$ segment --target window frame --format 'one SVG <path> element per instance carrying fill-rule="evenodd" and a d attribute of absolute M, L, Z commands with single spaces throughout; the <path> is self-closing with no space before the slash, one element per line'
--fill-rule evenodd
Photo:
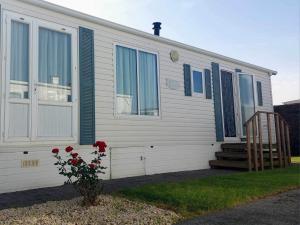
<path fill-rule="evenodd" d="M 78 30 L 72 27 L 60 24 L 14 12 L 8 10 L 4 10 L 3 15 L 2 38 L 1 42 L 3 51 L 2 64 L 2 82 L 2 91 L 3 95 L 2 99 L 3 105 L 1 120 L 3 125 L 1 127 L 1 143 L 9 144 L 13 143 L 42 143 L 46 141 L 72 142 L 77 143 L 78 141 L 78 128 L 79 120 L 78 101 L 78 90 L 79 92 L 78 81 Z M 43 101 L 38 99 L 39 98 L 37 89 L 38 87 L 38 72 L 39 60 L 38 56 L 39 52 L 39 27 L 43 27 L 51 30 L 69 34 L 71 35 L 71 79 L 72 87 L 71 85 L 72 102 Z M 10 57 L 11 25 L 11 21 L 16 21 L 30 25 L 29 26 L 29 74 L 28 91 L 29 89 L 28 99 L 15 99 L 9 97 L 10 89 Z M 72 120 L 71 121 L 71 137 L 46 137 L 38 136 L 38 105 L 45 105 L 64 106 L 71 107 Z M 9 137 L 9 103 L 26 103 L 29 105 L 28 116 L 28 137 Z"/>
<path fill-rule="evenodd" d="M 197 67 L 191 67 L 191 82 L 192 96 L 202 97 L 205 96 L 206 89 L 205 88 L 205 83 L 204 79 L 205 79 L 204 73 L 204 69 L 201 69 Z M 196 92 L 194 90 L 194 84 L 193 73 L 194 71 L 199 72 L 201 72 L 202 82 L 202 91 L 203 89 L 202 93 Z"/>
<path fill-rule="evenodd" d="M 151 120 L 160 119 L 162 118 L 161 111 L 161 105 L 160 84 L 160 69 L 159 52 L 152 49 L 147 49 L 118 42 L 114 42 L 113 44 L 114 50 L 113 49 L 114 70 L 114 118 L 121 119 L 134 119 Z M 133 114 L 119 114 L 117 108 L 117 76 L 116 72 L 117 72 L 116 68 L 117 64 L 117 46 L 128 48 L 132 49 L 136 51 L 137 63 L 137 92 L 138 102 L 137 107 L 138 113 L 137 115 Z M 158 103 L 158 107 L 159 107 L 157 116 L 153 115 L 141 115 L 140 112 L 140 86 L 139 81 L 140 77 L 139 72 L 139 52 L 142 51 L 148 53 L 153 54 L 156 56 L 157 64 L 157 85 Z"/>

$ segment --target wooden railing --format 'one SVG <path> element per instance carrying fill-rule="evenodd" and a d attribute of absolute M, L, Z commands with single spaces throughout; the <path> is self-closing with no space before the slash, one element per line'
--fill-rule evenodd
<path fill-rule="evenodd" d="M 291 164 L 290 138 L 289 137 L 289 127 L 287 123 L 282 116 L 277 113 L 261 111 L 257 111 L 245 124 L 246 130 L 247 153 L 248 159 L 248 168 L 250 172 L 253 168 L 257 172 L 259 169 L 264 170 L 265 166 L 269 166 L 272 170 L 277 164 L 280 167 L 285 167 Z M 263 143 L 264 137 L 264 133 L 262 127 L 262 115 L 266 115 L 267 131 L 267 144 Z M 268 157 L 269 161 L 265 163 L 264 155 L 267 152 Z M 275 146 L 276 150 L 277 151 L 273 151 L 273 146 Z M 267 145 L 267 151 L 264 151 L 264 150 Z M 275 134 L 275 137 L 272 135 Z M 276 157 L 273 155 L 276 154 Z"/>

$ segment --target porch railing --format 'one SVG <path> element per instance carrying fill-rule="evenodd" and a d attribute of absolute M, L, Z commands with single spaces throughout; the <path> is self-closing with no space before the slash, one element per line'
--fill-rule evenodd
<path fill-rule="evenodd" d="M 248 166 L 249 171 L 253 170 L 258 171 L 259 169 L 264 170 L 266 165 L 272 169 L 276 166 L 282 167 L 286 167 L 291 164 L 290 138 L 289 135 L 289 127 L 287 123 L 283 117 L 277 113 L 261 111 L 257 111 L 245 124 L 246 130 L 246 134 Z M 267 131 L 263 133 L 262 124 L 262 115 L 266 115 L 266 125 Z M 268 161 L 265 161 L 265 153 L 267 156 Z M 276 149 L 274 152 L 273 145 Z M 263 143 L 264 140 L 267 143 Z"/>

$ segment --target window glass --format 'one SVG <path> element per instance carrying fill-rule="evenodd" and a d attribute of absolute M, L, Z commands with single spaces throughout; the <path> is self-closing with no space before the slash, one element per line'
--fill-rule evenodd
<path fill-rule="evenodd" d="M 15 21 L 11 21 L 11 48 L 10 71 L 10 98 L 28 98 L 28 94 L 29 70 L 29 25 L 27 24 Z"/>
<path fill-rule="evenodd" d="M 39 51 L 38 82 L 39 80 L 38 88 L 38 92 L 39 100 L 46 100 L 55 101 L 70 102 L 72 101 L 71 94 L 71 88 L 72 84 L 71 81 L 71 67 L 72 69 L 71 60 L 71 35 L 69 34 L 63 33 L 40 27 L 39 30 Z"/>
<path fill-rule="evenodd" d="M 153 115 L 157 116 L 159 114 L 158 97 L 158 89 L 157 84 L 158 86 L 157 75 L 157 60 L 156 55 L 152 54 L 141 51 L 139 53 L 139 78 L 140 110 L 140 114 L 143 115 Z"/>
<path fill-rule="evenodd" d="M 136 50 L 124 47 L 117 46 L 116 51 L 116 77 L 117 85 L 116 83 L 117 91 L 117 110 L 118 114 L 127 114 L 138 115 L 138 109 L 137 76 L 137 57 Z"/>
<path fill-rule="evenodd" d="M 197 71 L 193 71 L 193 91 L 196 93 L 203 93 L 203 85 L 202 76 L 202 72 Z"/>

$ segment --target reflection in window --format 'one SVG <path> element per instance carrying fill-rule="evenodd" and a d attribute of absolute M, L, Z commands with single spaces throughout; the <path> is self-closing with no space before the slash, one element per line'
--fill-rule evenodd
<path fill-rule="evenodd" d="M 10 70 L 10 98 L 28 98 L 28 94 L 29 70 L 29 25 L 27 24 L 15 21 L 11 21 L 11 47 Z"/>
<path fill-rule="evenodd" d="M 193 71 L 193 91 L 196 93 L 203 93 L 203 85 L 202 76 L 202 72 L 197 71 Z"/>
<path fill-rule="evenodd" d="M 55 31 L 44 28 L 39 28 L 39 74 L 38 79 L 39 83 L 38 86 L 39 100 L 59 101 L 66 102 L 72 102 L 71 93 L 71 73 L 71 35 L 60 32 Z"/>

